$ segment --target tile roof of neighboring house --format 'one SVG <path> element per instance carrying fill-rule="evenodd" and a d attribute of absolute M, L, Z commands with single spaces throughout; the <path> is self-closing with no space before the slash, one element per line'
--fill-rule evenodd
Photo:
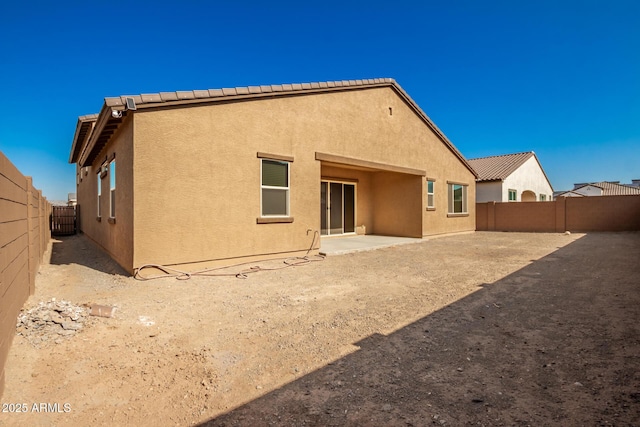
<path fill-rule="evenodd" d="M 257 86 L 187 91 L 167 92 L 105 98 L 105 102 L 100 113 L 79 117 L 70 155 L 69 162 L 85 166 L 91 163 L 96 158 L 123 121 L 128 112 L 140 108 L 157 108 L 202 103 L 226 102 L 232 100 L 268 98 L 279 96 L 292 96 L 337 91 L 365 89 L 377 87 L 391 87 L 402 98 L 474 175 L 476 174 L 467 160 L 455 147 L 444 134 L 397 83 L 394 79 L 388 78 L 352 80 Z"/>
<path fill-rule="evenodd" d="M 580 189 L 590 185 L 601 188 L 603 190 L 602 195 L 640 195 L 640 188 L 616 183 L 603 181 L 604 182 L 588 183 L 573 189 L 572 191 L 576 192 Z"/>
<path fill-rule="evenodd" d="M 511 154 L 493 156 L 473 159 L 469 159 L 469 162 L 478 174 L 478 181 L 489 181 L 504 180 L 523 164 L 530 158 L 535 156 L 534 152 L 525 152 L 521 153 Z"/>
<path fill-rule="evenodd" d="M 555 192 L 553 196 L 555 198 L 554 199 L 558 197 L 586 197 L 584 194 L 578 193 L 572 190 L 568 190 L 570 191 L 561 191 Z"/>

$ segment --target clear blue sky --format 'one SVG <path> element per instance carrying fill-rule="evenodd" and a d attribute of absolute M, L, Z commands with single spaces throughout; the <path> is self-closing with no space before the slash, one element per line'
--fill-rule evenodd
<path fill-rule="evenodd" d="M 577 1 L 549 0 L 533 1 L 335 1 L 180 1 L 2 1 L 0 7 L 0 80 L 3 94 L 0 106 L 0 150 L 52 200 L 64 199 L 75 190 L 74 168 L 67 161 L 78 116 L 99 112 L 105 96 L 256 85 L 386 77 L 394 78 L 423 109 L 467 158 L 535 150 L 555 190 L 568 189 L 575 182 L 640 178 L 640 0 Z"/>

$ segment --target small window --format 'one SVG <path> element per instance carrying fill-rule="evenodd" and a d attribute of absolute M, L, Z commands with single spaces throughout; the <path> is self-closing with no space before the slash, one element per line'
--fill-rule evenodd
<path fill-rule="evenodd" d="M 261 217 L 289 217 L 289 195 L 290 191 L 289 184 L 289 163 L 284 161 L 278 161 L 265 159 L 261 159 Z"/>
<path fill-rule="evenodd" d="M 467 214 L 467 185 L 457 184 L 448 184 L 449 214 Z"/>
<path fill-rule="evenodd" d="M 116 164 L 114 159 L 109 165 L 110 187 L 110 218 L 115 218 L 115 200 L 116 178 Z"/>
<path fill-rule="evenodd" d="M 434 193 L 434 186 L 435 182 L 432 180 L 427 180 L 427 208 L 435 208 Z"/>
<path fill-rule="evenodd" d="M 517 191 L 515 190 L 509 189 L 508 192 L 508 200 L 511 201 L 517 201 Z"/>
<path fill-rule="evenodd" d="M 540 194 L 540 201 L 546 201 L 546 195 L 544 194 Z"/>
<path fill-rule="evenodd" d="M 101 170 L 99 170 L 96 176 L 97 176 L 97 217 L 100 218 L 101 216 L 101 189 L 102 185 Z"/>

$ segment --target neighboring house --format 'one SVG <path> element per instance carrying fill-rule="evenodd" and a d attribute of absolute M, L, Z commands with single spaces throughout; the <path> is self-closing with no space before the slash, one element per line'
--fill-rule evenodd
<path fill-rule="evenodd" d="M 585 197 L 585 195 L 572 191 L 555 191 L 554 194 L 554 199 L 556 199 L 559 197 Z"/>
<path fill-rule="evenodd" d="M 478 174 L 476 189 L 476 202 L 480 203 L 492 201 L 498 202 L 517 201 L 553 201 L 553 189 L 538 159 L 534 152 L 525 152 L 523 153 L 509 154 L 473 159 L 468 161 Z"/>
<path fill-rule="evenodd" d="M 619 181 L 602 182 L 588 183 L 580 183 L 574 184 L 574 189 L 567 191 L 556 193 L 556 197 L 579 197 L 602 196 L 629 195 L 640 195 L 640 187 L 629 184 L 620 184 Z M 638 180 L 633 180 L 634 183 Z"/>
<path fill-rule="evenodd" d="M 77 198 L 76 193 L 68 193 L 68 200 L 67 205 L 70 206 L 76 206 L 77 204 Z"/>
<path fill-rule="evenodd" d="M 233 264 L 258 259 L 304 255 L 311 246 L 316 231 L 325 236 L 356 234 L 356 230 L 370 234 L 416 237 L 475 230 L 475 172 L 457 149 L 393 79 L 374 79 L 164 93 L 106 98 L 100 114 L 79 117 L 69 160 L 77 164 L 78 182 L 79 228 L 130 272 L 149 263 L 191 268 Z"/>

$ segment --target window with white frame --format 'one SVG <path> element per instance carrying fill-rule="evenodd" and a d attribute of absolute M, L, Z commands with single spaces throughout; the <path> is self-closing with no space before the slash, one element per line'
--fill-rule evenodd
<path fill-rule="evenodd" d="M 448 199 L 449 203 L 448 210 L 450 214 L 467 214 L 467 185 L 450 183 L 448 185 Z"/>
<path fill-rule="evenodd" d="M 427 180 L 427 208 L 435 208 L 434 192 L 434 188 L 435 182 L 432 180 Z"/>
<path fill-rule="evenodd" d="M 289 162 L 266 159 L 261 159 L 261 217 L 288 217 L 290 212 L 289 207 L 290 192 L 289 181 L 290 175 Z"/>
<path fill-rule="evenodd" d="M 110 192 L 110 218 L 115 218 L 115 201 L 116 179 L 116 164 L 115 159 L 110 162 L 109 167 Z"/>
<path fill-rule="evenodd" d="M 517 201 L 517 190 L 509 189 L 508 192 L 508 200 L 511 201 Z"/>
<path fill-rule="evenodd" d="M 97 179 L 97 217 L 100 218 L 101 216 L 101 191 L 102 183 L 101 172 L 101 168 L 96 175 Z"/>

